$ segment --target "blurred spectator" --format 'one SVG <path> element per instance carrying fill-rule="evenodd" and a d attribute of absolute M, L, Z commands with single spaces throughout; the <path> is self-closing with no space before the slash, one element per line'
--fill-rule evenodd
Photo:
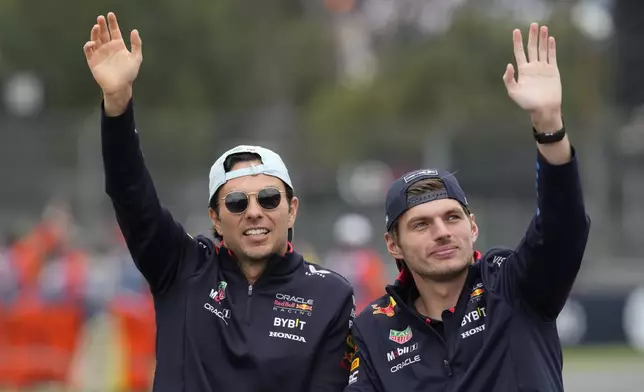
<path fill-rule="evenodd" d="M 334 226 L 334 238 L 337 246 L 325 255 L 324 266 L 337 272 L 344 276 L 354 287 L 356 303 L 356 312 L 360 311 L 370 302 L 383 294 L 386 283 L 385 269 L 380 254 L 369 247 L 372 236 L 372 226 L 366 217 L 358 214 L 347 214 L 338 219 Z"/>
<path fill-rule="evenodd" d="M 153 371 L 156 332 L 152 300 L 147 283 L 137 269 L 129 253 L 120 230 L 115 225 L 94 251 L 92 268 L 87 284 L 87 301 L 95 316 L 86 326 L 83 346 L 78 354 L 75 377 L 82 390 L 137 392 L 151 390 Z"/>
<path fill-rule="evenodd" d="M 294 246 L 300 254 L 302 254 L 305 260 L 310 263 L 316 264 L 320 264 L 320 258 L 313 245 L 308 241 L 300 239 L 294 242 Z"/>
<path fill-rule="evenodd" d="M 0 245 L 0 315 L 3 308 L 9 303 L 14 300 L 17 293 L 18 284 L 17 277 L 17 272 L 11 258 L 11 254 L 10 250 L 15 241 L 12 235 L 6 235 L 6 237 L 1 240 Z M 0 332 L 0 339 L 2 335 Z"/>
<path fill-rule="evenodd" d="M 115 363 L 118 367 L 116 383 L 117 390 L 132 391 L 151 391 L 155 358 L 156 327 L 153 301 L 147 283 L 136 267 L 127 248 L 123 237 L 120 231 L 115 231 L 117 242 L 108 257 L 109 263 L 113 263 L 117 270 L 115 286 L 117 291 L 110 298 L 106 309 L 113 322 L 119 348 Z"/>
<path fill-rule="evenodd" d="M 47 206 L 41 223 L 32 231 L 15 243 L 4 258 L 4 270 L 13 275 L 17 284 L 12 296 L 4 304 L 0 321 L 3 338 L 0 342 L 0 385 L 19 388 L 53 384 L 71 387 L 71 368 L 85 321 L 84 292 L 87 262 L 87 255 L 72 243 L 73 220 L 69 208 L 63 203 L 57 202 Z"/>

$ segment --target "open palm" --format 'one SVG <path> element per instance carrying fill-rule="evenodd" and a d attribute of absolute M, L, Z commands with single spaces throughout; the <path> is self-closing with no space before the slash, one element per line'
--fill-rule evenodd
<path fill-rule="evenodd" d="M 554 111 L 560 110 L 562 99 L 562 92 L 560 76 L 556 61 L 556 50 L 554 37 L 548 37 L 548 28 L 544 25 L 539 32 L 539 26 L 534 22 L 530 27 L 528 42 L 528 59 L 525 54 L 520 30 L 514 30 L 513 34 L 514 52 L 518 70 L 518 77 L 515 81 L 515 71 L 513 65 L 509 63 L 503 77 L 509 96 L 523 109 L 532 113 Z"/>
<path fill-rule="evenodd" d="M 88 65 L 94 78 L 105 94 L 111 94 L 122 90 L 132 85 L 137 76 L 142 60 L 142 43 L 137 30 L 133 30 L 131 34 L 131 40 L 132 52 L 128 51 L 119 28 L 116 17 L 113 13 L 108 13 L 109 26 L 104 16 L 99 16 L 91 31 L 91 40 L 84 45 L 84 51 Z"/>

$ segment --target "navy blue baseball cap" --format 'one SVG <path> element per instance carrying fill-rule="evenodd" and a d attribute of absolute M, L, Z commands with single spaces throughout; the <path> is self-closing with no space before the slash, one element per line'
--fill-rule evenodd
<path fill-rule="evenodd" d="M 468 203 L 465 194 L 454 175 L 446 171 L 435 169 L 422 169 L 410 172 L 397 179 L 390 187 L 387 194 L 386 203 L 385 220 L 386 230 L 389 232 L 397 220 L 404 212 L 417 205 L 440 199 L 453 199 L 461 203 L 464 207 L 468 208 Z M 420 181 L 427 179 L 439 179 L 444 185 L 445 189 L 432 191 L 408 198 L 407 197 L 407 191 L 411 186 Z"/>

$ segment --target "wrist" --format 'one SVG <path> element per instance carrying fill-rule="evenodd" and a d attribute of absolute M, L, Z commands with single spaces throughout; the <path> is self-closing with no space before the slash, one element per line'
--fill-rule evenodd
<path fill-rule="evenodd" d="M 107 93 L 103 92 L 104 107 L 105 113 L 108 117 L 116 117 L 122 115 L 125 111 L 129 102 L 132 98 L 133 94 L 132 87 L 131 85 L 120 90 L 113 92 Z"/>
<path fill-rule="evenodd" d="M 536 112 L 531 114 L 532 124 L 537 133 L 550 133 L 555 132 L 563 128 L 564 124 L 563 123 L 562 115 L 560 109 L 555 111 L 541 112 Z"/>

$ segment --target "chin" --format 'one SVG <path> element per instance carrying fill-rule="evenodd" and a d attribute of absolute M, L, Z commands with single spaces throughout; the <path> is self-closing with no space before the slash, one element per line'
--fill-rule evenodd
<path fill-rule="evenodd" d="M 255 260 L 259 261 L 264 260 L 270 257 L 277 252 L 275 251 L 274 246 L 269 244 L 264 244 L 266 245 L 262 245 L 251 247 L 252 248 L 243 249 L 243 253 L 245 254 L 247 258 L 251 260 Z"/>
<path fill-rule="evenodd" d="M 466 268 L 461 269 L 435 270 L 423 274 L 423 277 L 431 280 L 435 282 L 448 282 L 455 279 L 459 277 L 466 272 Z"/>
<path fill-rule="evenodd" d="M 418 274 L 425 278 L 437 282 L 447 282 L 457 278 L 467 271 L 470 263 L 463 263 L 462 260 L 453 259 L 451 260 L 441 260 L 438 262 L 435 261 L 429 265 L 426 269 Z"/>

